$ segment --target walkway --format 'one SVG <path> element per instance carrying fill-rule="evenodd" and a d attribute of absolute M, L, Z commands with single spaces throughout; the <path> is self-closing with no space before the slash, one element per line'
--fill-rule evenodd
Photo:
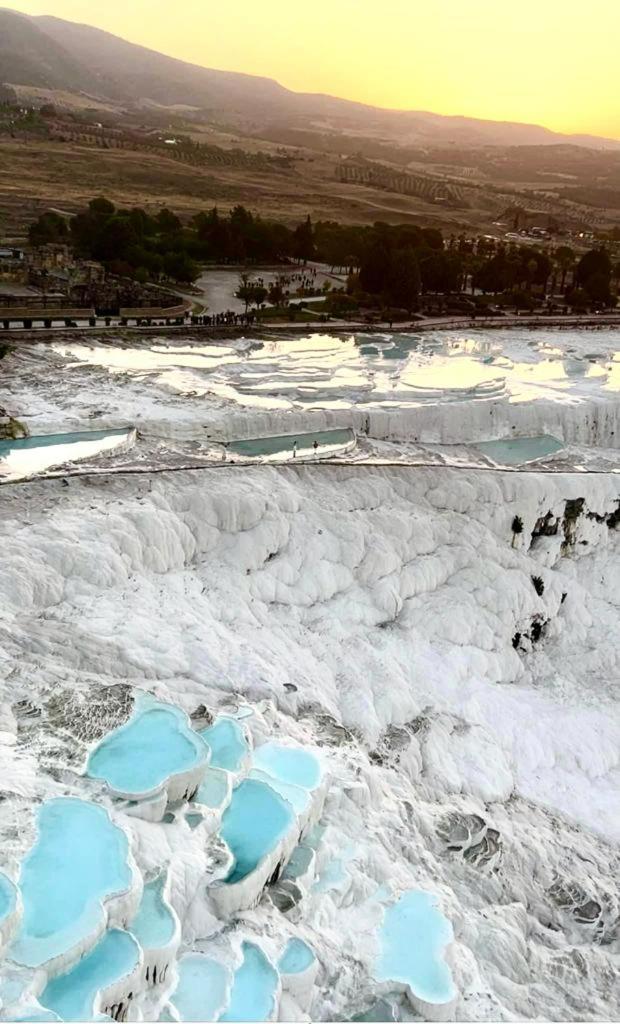
<path fill-rule="evenodd" d="M 146 335 L 152 334 L 161 335 L 162 330 L 176 334 L 217 338 L 292 336 L 320 330 L 325 334 L 362 333 L 418 334 L 430 331 L 523 328 L 571 328 L 584 329 L 602 327 L 620 327 L 620 311 L 611 314 L 571 316 L 555 316 L 537 315 L 475 318 L 467 317 L 435 317 L 391 325 L 387 322 L 370 323 L 333 318 L 317 325 L 316 319 L 286 323 L 266 323 L 258 321 L 250 326 L 228 325 L 206 326 L 189 322 L 143 327 L 122 325 L 119 317 L 111 318 L 109 325 L 101 318 L 95 318 L 95 322 L 81 321 L 73 327 L 60 326 L 24 328 L 11 326 L 8 330 L 0 330 L 0 341 L 29 336 L 36 337 L 37 342 L 56 339 L 58 335 L 97 333 L 116 333 Z"/>

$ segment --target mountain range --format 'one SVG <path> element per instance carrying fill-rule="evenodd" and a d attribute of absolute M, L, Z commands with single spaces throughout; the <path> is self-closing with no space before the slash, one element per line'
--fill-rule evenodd
<path fill-rule="evenodd" d="M 0 80 L 2 84 L 76 95 L 95 102 L 109 102 L 130 109 L 152 105 L 167 108 L 192 108 L 194 116 L 254 127 L 276 123 L 300 128 L 357 133 L 404 145 L 429 146 L 472 146 L 553 145 L 570 143 L 595 149 L 620 149 L 620 141 L 585 135 L 563 135 L 537 125 L 490 121 L 418 111 L 387 110 L 325 95 L 293 92 L 271 79 L 193 65 L 124 40 L 100 29 L 48 16 L 31 17 L 6 9 L 0 9 Z"/>

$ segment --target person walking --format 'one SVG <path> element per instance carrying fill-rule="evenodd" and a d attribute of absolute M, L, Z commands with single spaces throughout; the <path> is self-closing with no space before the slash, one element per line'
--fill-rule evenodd
<path fill-rule="evenodd" d="M 298 441 L 294 440 L 293 445 L 293 456 L 294 460 L 296 458 L 297 450 L 297 442 Z"/>

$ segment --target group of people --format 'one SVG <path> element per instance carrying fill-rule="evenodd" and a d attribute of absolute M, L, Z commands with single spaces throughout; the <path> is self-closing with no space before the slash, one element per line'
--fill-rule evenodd
<path fill-rule="evenodd" d="M 300 290 L 304 293 L 314 291 L 316 288 L 317 269 L 305 267 L 303 271 L 279 276 L 278 282 L 285 291 L 292 291 L 299 292 Z"/>
<path fill-rule="evenodd" d="M 293 453 L 293 458 L 296 458 L 298 449 L 298 444 L 297 440 L 294 440 L 292 449 Z M 312 446 L 315 454 L 317 453 L 319 446 L 319 442 L 315 439 Z"/>
<path fill-rule="evenodd" d="M 193 325 L 213 327 L 224 326 L 249 326 L 253 324 L 256 318 L 256 314 L 248 311 L 247 313 L 238 313 L 230 311 L 214 314 L 192 314 L 191 321 Z"/>

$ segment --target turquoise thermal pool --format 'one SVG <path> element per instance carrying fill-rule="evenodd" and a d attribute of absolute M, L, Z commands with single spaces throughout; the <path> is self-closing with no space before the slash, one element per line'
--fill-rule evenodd
<path fill-rule="evenodd" d="M 406 985 L 414 996 L 430 1004 L 444 1004 L 450 1002 L 456 995 L 450 969 L 444 958 L 445 949 L 453 940 L 452 925 L 438 910 L 436 897 L 424 891 L 410 891 L 402 895 L 397 902 L 386 909 L 380 935 L 381 952 L 378 962 L 376 976 L 378 981 Z"/>
<path fill-rule="evenodd" d="M 175 936 L 176 924 L 172 912 L 164 898 L 163 891 L 165 883 L 165 874 L 144 885 L 142 898 L 137 914 L 129 926 L 131 932 L 136 938 L 143 949 L 162 949 L 170 944 Z"/>
<path fill-rule="evenodd" d="M 225 770 L 216 768 L 209 766 L 206 771 L 205 776 L 196 794 L 195 801 L 208 807 L 215 810 L 220 809 L 224 804 L 228 803 L 231 791 L 231 778 Z"/>
<path fill-rule="evenodd" d="M 95 1006 L 98 993 L 132 974 L 140 962 L 140 948 L 132 935 L 119 929 L 111 929 L 91 952 L 84 956 L 72 970 L 49 981 L 40 998 L 41 1004 L 56 1013 L 63 1021 L 91 1021 L 100 1008 Z"/>
<path fill-rule="evenodd" d="M 183 955 L 178 964 L 178 977 L 177 986 L 170 1000 L 178 1012 L 181 1021 L 188 1022 L 217 1021 L 227 1005 L 232 981 L 231 972 L 221 963 L 201 953 Z"/>
<path fill-rule="evenodd" d="M 301 748 L 287 746 L 270 742 L 262 745 L 255 749 L 253 759 L 253 767 L 287 784 L 297 786 L 303 789 L 312 790 L 318 786 L 321 780 L 321 766 L 315 755 Z"/>
<path fill-rule="evenodd" d="M 248 778 L 262 782 L 270 787 L 292 806 L 296 814 L 301 815 L 310 807 L 310 795 L 307 790 L 295 785 L 289 784 L 260 770 L 252 769 Z"/>
<path fill-rule="evenodd" d="M 322 454 L 327 450 L 335 449 L 340 450 L 355 444 L 355 435 L 353 429 L 346 428 L 303 433 L 250 439 L 229 442 L 226 446 L 227 452 L 246 457 L 265 457 L 282 454 L 287 454 L 291 456 L 295 452 L 298 457 L 312 455 L 315 451 L 315 442 Z"/>
<path fill-rule="evenodd" d="M 278 963 L 278 968 L 282 974 L 297 974 L 302 973 L 309 969 L 315 961 L 315 957 L 313 951 L 303 940 L 294 937 L 289 940 L 285 949 Z"/>
<path fill-rule="evenodd" d="M 38 834 L 35 844 L 23 861 L 19 883 L 24 907 L 22 922 L 10 952 L 11 958 L 24 966 L 37 967 L 80 946 L 100 929 L 104 916 L 103 902 L 109 897 L 128 891 L 132 884 L 132 874 L 128 862 L 128 842 L 125 833 L 113 824 L 105 808 L 74 798 L 58 798 L 47 801 L 40 807 L 37 818 Z"/>
<path fill-rule="evenodd" d="M 211 752 L 210 765 L 215 768 L 225 769 L 232 772 L 238 771 L 244 758 L 248 752 L 248 746 L 243 728 L 232 718 L 221 717 L 211 726 L 201 732 L 202 737 L 207 744 Z"/>
<path fill-rule="evenodd" d="M 315 853 L 311 847 L 304 844 L 300 844 L 294 849 L 282 874 L 282 878 L 295 880 L 304 876 L 309 870 L 315 858 Z"/>
<path fill-rule="evenodd" d="M 499 464 L 510 465 L 519 465 L 544 458 L 556 453 L 564 448 L 564 443 L 549 435 L 540 435 L 531 437 L 517 437 L 476 443 L 474 447 L 484 455 Z"/>
<path fill-rule="evenodd" d="M 169 705 L 157 704 L 144 708 L 138 708 L 129 722 L 108 734 L 89 756 L 87 771 L 91 777 L 104 780 L 113 792 L 128 797 L 146 796 L 160 789 L 173 776 L 193 769 L 208 761 L 208 751 L 200 736 L 191 729 L 183 712 Z"/>
<path fill-rule="evenodd" d="M 32 475 L 65 463 L 83 460 L 117 448 L 130 440 L 133 428 L 122 428 L 109 430 L 87 431 L 34 436 L 12 440 L 0 441 L 0 479 L 13 480 Z"/>
<path fill-rule="evenodd" d="M 260 780 L 246 778 L 233 792 L 231 802 L 223 815 L 220 834 L 228 846 L 234 858 L 234 863 L 225 881 L 230 884 L 238 882 L 248 876 L 275 847 L 293 826 L 295 821 L 295 814 L 292 806 L 268 785 Z"/>
<path fill-rule="evenodd" d="M 243 1021 L 266 1021 L 272 1018 L 275 1007 L 275 1000 L 279 985 L 279 974 L 259 947 L 249 942 L 244 942 L 242 946 L 243 961 L 234 976 L 229 1005 L 225 1013 L 220 1016 L 220 1021 L 236 1022 Z"/>

